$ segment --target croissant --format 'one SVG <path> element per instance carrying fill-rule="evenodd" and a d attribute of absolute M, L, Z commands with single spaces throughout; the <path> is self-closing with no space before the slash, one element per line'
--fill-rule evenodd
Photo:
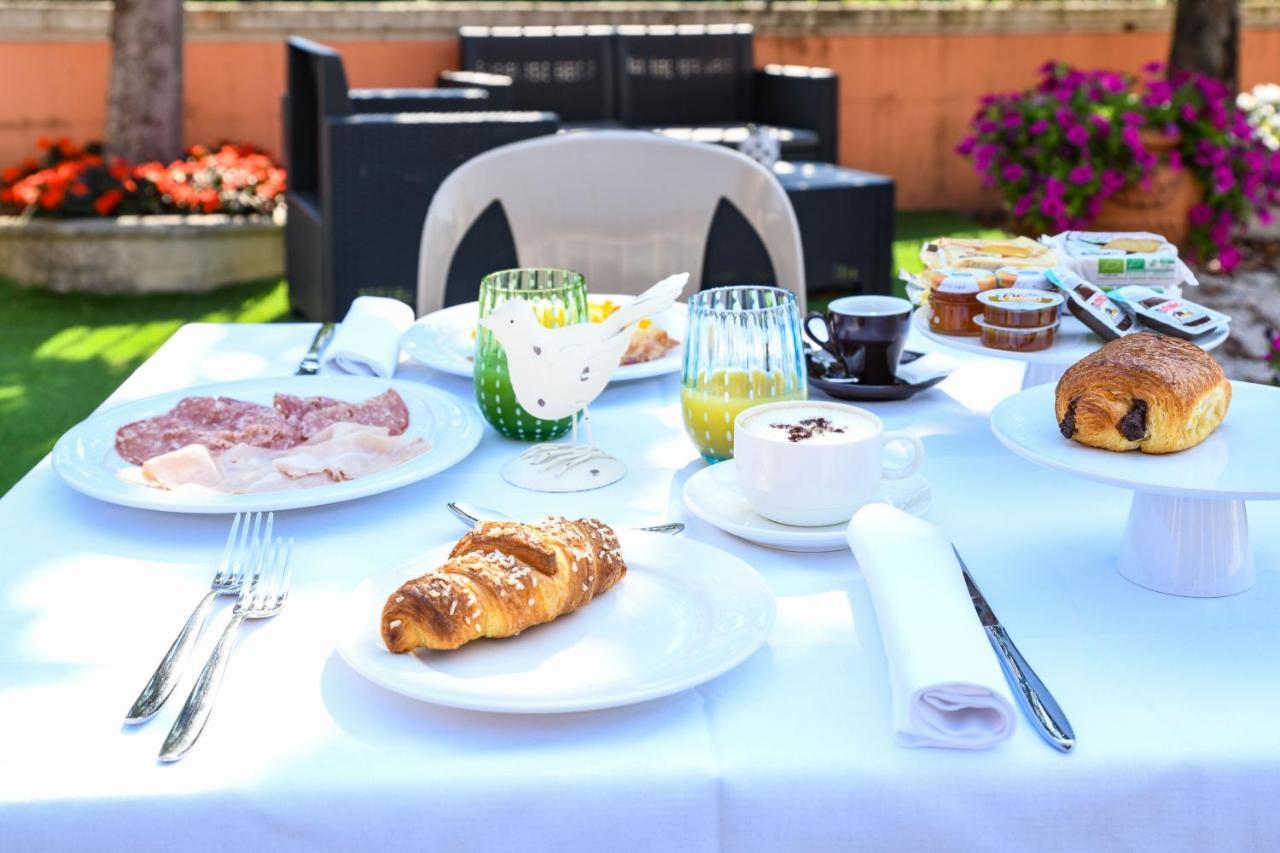
<path fill-rule="evenodd" d="M 458 542 L 443 566 L 402 584 L 388 599 L 382 611 L 381 634 L 387 649 L 396 654 L 422 647 L 439 650 L 455 649 L 475 639 L 515 636 L 530 626 L 549 622 L 584 605 L 616 584 L 627 573 L 614 530 L 594 519 L 549 518 L 539 523 L 482 522 Z"/>
<path fill-rule="evenodd" d="M 1218 363 L 1201 348 L 1187 341 L 1150 333 L 1135 333 L 1111 342 L 1072 365 L 1059 380 L 1055 396 L 1055 412 L 1061 434 L 1084 444 L 1114 451 L 1140 450 L 1155 455 L 1183 450 L 1202 442 L 1224 419 L 1231 400 L 1232 388 Z"/>

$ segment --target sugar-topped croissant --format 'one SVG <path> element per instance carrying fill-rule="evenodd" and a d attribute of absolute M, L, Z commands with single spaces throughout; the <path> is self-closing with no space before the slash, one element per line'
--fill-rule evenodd
<path fill-rule="evenodd" d="M 614 585 L 627 572 L 614 531 L 595 519 L 549 518 L 539 523 L 483 522 L 459 541 L 443 565 L 405 583 L 389 597 L 382 611 L 381 635 L 389 651 L 403 653 L 422 647 L 440 650 L 455 649 L 476 638 L 513 636 L 531 626 L 551 621 L 584 605 Z"/>

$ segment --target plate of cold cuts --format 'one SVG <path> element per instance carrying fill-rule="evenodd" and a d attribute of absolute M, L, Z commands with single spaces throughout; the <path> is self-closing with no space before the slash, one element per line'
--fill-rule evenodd
<path fill-rule="evenodd" d="M 440 390 L 409 382 L 361 377 L 289 376 L 209 385 L 154 396 L 98 411 L 63 435 L 52 452 L 53 469 L 70 487 L 98 499 L 122 505 L 172 512 L 221 513 L 298 509 L 365 497 L 417 482 L 460 462 L 476 448 L 484 428 L 474 407 Z"/>

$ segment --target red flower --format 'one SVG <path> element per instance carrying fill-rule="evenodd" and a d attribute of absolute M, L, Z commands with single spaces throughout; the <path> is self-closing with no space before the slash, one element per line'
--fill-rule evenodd
<path fill-rule="evenodd" d="M 93 206 L 96 212 L 103 216 L 107 216 L 119 205 L 123 198 L 123 193 L 117 189 L 111 189 L 101 195 L 93 202 Z"/>
<path fill-rule="evenodd" d="M 62 203 L 65 193 L 64 188 L 60 185 L 51 185 L 42 190 L 39 195 L 39 205 L 45 209 L 51 210 L 57 207 Z"/>
<path fill-rule="evenodd" d="M 22 175 L 22 170 L 18 167 L 6 167 L 0 175 L 0 180 L 5 184 L 14 184 Z"/>

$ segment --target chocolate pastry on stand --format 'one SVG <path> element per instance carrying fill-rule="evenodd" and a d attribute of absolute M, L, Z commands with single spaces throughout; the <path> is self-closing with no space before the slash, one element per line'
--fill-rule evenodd
<path fill-rule="evenodd" d="M 1137 450 L 1154 454 L 1172 453 L 1192 447 L 1204 440 L 1223 421 L 1231 400 L 1231 386 L 1217 362 L 1198 346 L 1183 340 L 1150 333 L 1135 333 L 1111 342 L 1070 367 L 1056 385 L 1055 414 L 1062 435 L 1084 444 L 1113 451 Z"/>

